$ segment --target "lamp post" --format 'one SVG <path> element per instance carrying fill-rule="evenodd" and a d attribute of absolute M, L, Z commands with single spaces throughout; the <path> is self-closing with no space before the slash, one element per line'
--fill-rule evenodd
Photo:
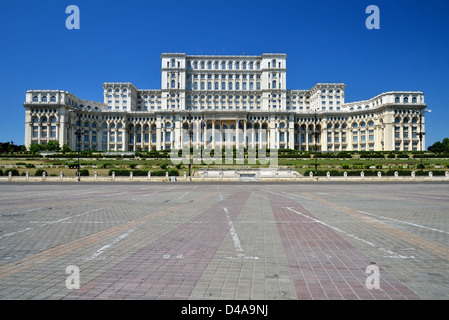
<path fill-rule="evenodd" d="M 425 132 L 423 132 L 422 125 L 422 116 L 424 112 L 431 112 L 431 110 L 422 109 L 419 115 L 419 124 L 420 128 L 419 137 L 420 141 L 421 157 L 420 167 L 422 171 L 424 169 L 423 160 L 423 148 L 422 139 L 425 134 Z"/>
<path fill-rule="evenodd" d="M 315 147 L 315 156 L 314 154 L 315 162 L 315 176 L 317 176 L 317 166 L 318 168 L 317 159 L 317 143 L 318 137 L 317 120 L 317 109 L 314 109 L 314 129 Z"/>
<path fill-rule="evenodd" d="M 77 136 L 78 147 L 77 172 L 77 181 L 80 181 L 80 159 L 81 141 L 81 135 L 82 137 L 81 129 L 81 113 L 73 111 L 74 110 L 69 110 L 70 113 L 75 113 L 78 118 L 78 131 L 79 132 L 75 131 L 75 135 Z"/>
<path fill-rule="evenodd" d="M 191 108 L 189 105 L 188 110 L 188 124 L 189 142 L 189 146 L 188 150 L 189 154 L 189 163 L 188 167 L 189 173 L 189 179 L 191 182 L 191 168 L 192 162 L 191 155 L 191 151 L 193 135 L 193 126 L 191 114 Z"/>

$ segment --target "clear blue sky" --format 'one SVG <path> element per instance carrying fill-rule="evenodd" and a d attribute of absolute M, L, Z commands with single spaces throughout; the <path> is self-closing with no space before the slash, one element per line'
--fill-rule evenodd
<path fill-rule="evenodd" d="M 26 1 L 2 0 L 0 14 L 0 34 L 2 46 L 0 52 L 0 91 L 1 97 L 0 142 L 13 140 L 17 144 L 24 144 L 24 108 L 25 92 L 30 89 L 55 89 L 68 91 L 82 99 L 103 101 L 102 82 L 132 82 L 138 89 L 160 89 L 160 53 L 165 52 L 181 52 L 189 54 L 240 54 L 257 55 L 270 52 L 287 53 L 287 89 L 309 89 L 319 82 L 346 82 L 346 102 L 369 99 L 383 92 L 398 90 L 424 91 L 426 103 L 432 111 L 426 118 L 426 146 L 449 136 L 449 12 L 449 0 L 349 0 L 339 1 L 331 0 L 223 1 L 209 0 L 171 1 L 129 0 L 125 1 L 83 0 Z M 73 4 L 79 6 L 81 19 L 80 30 L 68 30 L 65 26 L 67 6 Z M 373 4 L 380 8 L 380 30 L 369 30 L 365 27 L 366 7 Z"/>

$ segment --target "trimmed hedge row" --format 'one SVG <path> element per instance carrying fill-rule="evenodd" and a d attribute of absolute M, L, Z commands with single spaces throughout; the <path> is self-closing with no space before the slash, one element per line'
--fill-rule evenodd
<path fill-rule="evenodd" d="M 117 169 L 112 169 L 108 171 L 108 176 L 112 176 L 112 173 L 115 172 L 115 176 L 130 176 L 131 171 L 132 172 L 134 177 L 135 176 L 146 176 L 148 175 L 148 171 L 144 170 L 137 170 Z M 178 170 L 174 169 L 170 169 L 166 170 L 160 170 L 151 172 L 151 176 L 165 176 L 167 171 L 169 175 L 170 176 L 179 176 L 179 174 Z"/>
<path fill-rule="evenodd" d="M 378 172 L 382 172 L 382 176 L 394 176 L 397 171 L 399 176 L 411 176 L 412 171 L 404 170 L 389 170 L 385 171 L 379 170 L 347 170 L 347 176 L 360 176 L 363 171 L 365 176 L 377 176 Z M 327 176 L 327 172 L 330 172 L 330 176 L 343 176 L 344 172 L 336 170 L 318 170 L 317 173 L 318 176 Z M 415 176 L 428 176 L 429 171 L 415 170 Z M 431 170 L 434 176 L 444 176 L 446 171 L 438 170 L 435 171 Z M 303 175 L 308 177 L 311 171 L 315 176 L 315 170 L 307 170 Z"/>

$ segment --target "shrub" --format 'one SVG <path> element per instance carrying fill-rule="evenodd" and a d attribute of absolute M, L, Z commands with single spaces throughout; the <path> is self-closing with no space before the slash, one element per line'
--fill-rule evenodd
<path fill-rule="evenodd" d="M 378 169 L 382 169 L 383 165 L 382 167 L 382 164 L 379 164 L 375 165 L 375 168 Z"/>
<path fill-rule="evenodd" d="M 164 170 L 165 169 L 167 168 L 167 164 L 164 163 L 160 165 L 160 168 Z"/>
<path fill-rule="evenodd" d="M 3 176 L 4 175 L 2 170 L 0 168 L 0 176 Z"/>
<path fill-rule="evenodd" d="M 81 169 L 80 172 L 80 176 L 89 176 L 89 170 L 87 169 Z"/>
<path fill-rule="evenodd" d="M 342 169 L 349 169 L 350 168 L 349 164 L 343 164 L 341 165 Z"/>
<path fill-rule="evenodd" d="M 37 169 L 34 175 L 35 176 L 42 176 L 43 174 L 44 171 L 45 173 L 45 170 L 41 169 Z"/>

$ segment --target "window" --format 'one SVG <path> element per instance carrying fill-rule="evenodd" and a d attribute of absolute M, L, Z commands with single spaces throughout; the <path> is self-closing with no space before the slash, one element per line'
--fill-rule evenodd
<path fill-rule="evenodd" d="M 236 82 L 236 87 L 235 85 L 236 89 L 235 87 L 236 90 L 240 90 L 240 83 L 238 82 Z"/>
<path fill-rule="evenodd" d="M 38 102 L 38 97 L 36 96 L 33 97 L 33 102 Z"/>
<path fill-rule="evenodd" d="M 174 89 L 176 88 L 176 84 L 175 80 L 172 80 L 171 83 L 171 88 Z"/>
<path fill-rule="evenodd" d="M 222 70 L 226 69 L 226 64 L 227 63 L 223 62 L 221 64 L 221 69 L 224 69 Z"/>
<path fill-rule="evenodd" d="M 276 89 L 276 80 L 273 80 L 272 83 L 272 88 L 275 89 Z"/>
<path fill-rule="evenodd" d="M 408 103 L 408 97 L 405 97 L 403 100 L 404 103 Z"/>
<path fill-rule="evenodd" d="M 207 86 L 208 90 L 212 90 L 212 83 L 210 82 L 208 82 Z"/>
<path fill-rule="evenodd" d="M 229 85 L 229 90 L 233 90 L 232 82 L 230 82 Z"/>
<path fill-rule="evenodd" d="M 198 83 L 196 82 L 194 82 L 194 90 L 198 90 Z"/>
<path fill-rule="evenodd" d="M 250 82 L 249 89 L 250 90 L 254 90 L 254 86 L 253 82 Z"/>
<path fill-rule="evenodd" d="M 226 83 L 224 82 L 222 82 L 222 90 L 226 90 Z"/>
<path fill-rule="evenodd" d="M 398 97 L 395 98 L 395 103 L 400 103 L 400 98 Z"/>
<path fill-rule="evenodd" d="M 51 96 L 51 102 L 56 102 L 56 97 L 55 96 Z"/>

